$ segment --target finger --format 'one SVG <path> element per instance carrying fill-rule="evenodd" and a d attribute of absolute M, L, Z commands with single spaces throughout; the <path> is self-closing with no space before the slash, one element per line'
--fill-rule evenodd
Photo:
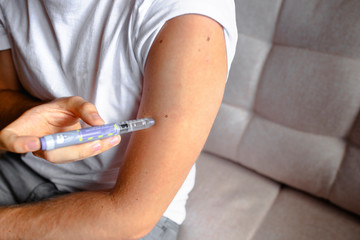
<path fill-rule="evenodd" d="M 70 146 L 63 148 L 56 149 L 49 151 L 39 151 L 33 154 L 39 157 L 46 159 L 46 160 L 56 164 L 61 163 L 65 163 L 80 160 L 94 156 L 106 151 L 115 146 L 119 144 L 121 139 L 119 135 L 113 137 L 82 144 L 78 145 Z"/>
<path fill-rule="evenodd" d="M 0 147 L 4 150 L 16 153 L 24 153 L 36 151 L 40 150 L 40 141 L 38 137 L 26 136 L 18 136 L 15 134 L 8 131 L 3 131 L 0 136 Z"/>
<path fill-rule="evenodd" d="M 68 106 L 67 106 L 71 111 L 85 122 L 91 126 L 102 125 L 104 124 L 104 121 L 100 116 L 97 110 L 95 105 L 89 102 L 78 96 L 74 96 L 76 97 L 70 97 L 68 100 Z"/>

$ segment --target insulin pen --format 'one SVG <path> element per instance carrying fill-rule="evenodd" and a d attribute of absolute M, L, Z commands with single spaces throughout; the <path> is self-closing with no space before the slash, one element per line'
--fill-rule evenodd
<path fill-rule="evenodd" d="M 155 123 L 154 119 L 150 118 L 145 118 L 141 119 L 125 121 L 117 123 L 105 124 L 105 125 L 86 128 L 65 132 L 48 135 L 40 138 L 41 146 L 41 150 L 50 150 L 78 144 L 84 143 L 117 135 L 121 134 L 140 130 L 148 128 L 154 125 Z"/>

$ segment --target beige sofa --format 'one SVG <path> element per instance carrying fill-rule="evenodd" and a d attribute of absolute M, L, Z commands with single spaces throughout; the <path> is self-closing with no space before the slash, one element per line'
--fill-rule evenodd
<path fill-rule="evenodd" d="M 235 0 L 239 35 L 237 51 L 230 75 L 223 103 L 207 143 L 197 163 L 197 182 L 189 200 L 187 218 L 180 230 L 179 240 L 213 240 L 330 239 L 360 239 L 360 10 L 360 0 Z"/>

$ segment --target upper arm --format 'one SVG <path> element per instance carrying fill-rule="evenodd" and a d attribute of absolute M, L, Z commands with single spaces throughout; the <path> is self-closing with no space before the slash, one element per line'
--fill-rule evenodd
<path fill-rule="evenodd" d="M 223 28 L 216 22 L 206 17 L 198 15 L 185 15 L 173 19 L 167 22 L 159 33 L 153 44 L 148 56 L 145 71 L 143 90 L 138 117 L 151 117 L 155 119 L 155 126 L 146 130 L 133 133 L 126 153 L 124 163 L 120 171 L 117 183 L 113 191 L 116 201 L 128 208 L 120 210 L 124 214 L 127 210 L 137 223 L 147 225 L 155 224 L 166 209 L 179 189 L 197 158 L 206 140 L 221 103 L 227 74 L 227 58 Z M 134 224 L 129 219 L 129 225 Z"/>
<path fill-rule="evenodd" d="M 12 57 L 11 51 L 9 48 L 8 50 L 4 50 L 0 51 L 0 90 L 20 90 L 20 84 L 18 80 L 17 76 Z"/>

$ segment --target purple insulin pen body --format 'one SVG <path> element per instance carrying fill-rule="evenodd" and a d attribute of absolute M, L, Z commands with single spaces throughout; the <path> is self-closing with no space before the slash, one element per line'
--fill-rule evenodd
<path fill-rule="evenodd" d="M 41 150 L 50 150 L 64 147 L 72 145 L 84 143 L 92 141 L 109 137 L 120 134 L 136 131 L 148 128 L 154 125 L 155 123 L 154 119 L 148 118 L 141 119 L 125 121 L 118 123 L 104 124 L 106 125 L 92 127 L 71 131 L 53 134 L 44 136 L 40 138 L 41 146 Z"/>

